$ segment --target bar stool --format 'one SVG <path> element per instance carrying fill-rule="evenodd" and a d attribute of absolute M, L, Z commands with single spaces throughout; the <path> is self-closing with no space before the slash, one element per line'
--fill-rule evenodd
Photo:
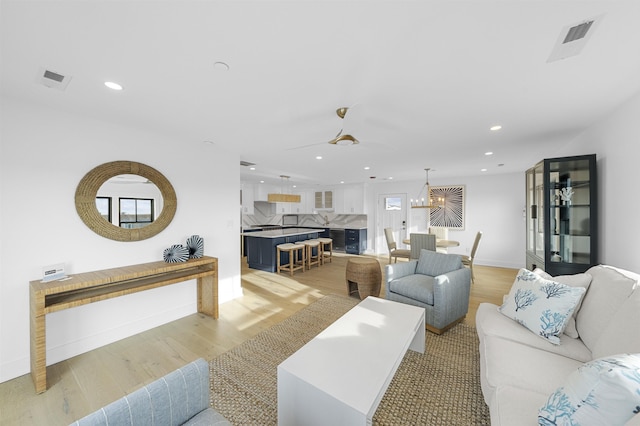
<path fill-rule="evenodd" d="M 280 244 L 276 246 L 277 250 L 277 272 L 285 271 L 289 271 L 292 277 L 294 271 L 300 269 L 304 272 L 305 264 L 305 253 L 306 245 L 301 244 L 284 243 L 286 244 Z M 289 256 L 289 263 L 282 265 L 281 262 L 281 252 L 287 252 Z M 301 264 L 296 260 L 296 256 L 301 259 Z"/>
<path fill-rule="evenodd" d="M 316 239 L 307 240 L 300 242 L 305 245 L 306 249 L 306 256 L 307 266 L 310 270 L 312 265 L 316 265 L 320 266 L 321 262 L 321 258 L 320 241 Z M 316 248 L 316 253 L 314 256 L 313 251 Z"/>
<path fill-rule="evenodd" d="M 317 239 L 320 243 L 320 245 L 322 253 L 322 262 L 324 265 L 325 259 L 325 255 L 327 252 L 327 244 L 329 248 L 328 251 L 329 262 L 331 263 L 332 261 L 332 241 L 334 241 L 330 238 L 321 237 Z"/>

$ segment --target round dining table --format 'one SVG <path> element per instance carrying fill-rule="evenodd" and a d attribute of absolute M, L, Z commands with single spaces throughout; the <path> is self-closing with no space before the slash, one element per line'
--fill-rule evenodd
<path fill-rule="evenodd" d="M 451 240 L 440 239 L 436 239 L 436 247 L 445 248 L 456 247 L 460 245 L 459 241 Z M 403 243 L 407 245 L 410 245 L 410 239 L 403 239 Z"/>

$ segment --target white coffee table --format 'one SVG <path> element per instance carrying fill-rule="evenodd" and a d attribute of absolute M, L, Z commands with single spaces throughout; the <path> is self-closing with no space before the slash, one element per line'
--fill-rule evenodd
<path fill-rule="evenodd" d="M 277 371 L 278 403 L 278 425 L 370 425 L 374 413 L 408 348 L 423 354 L 425 349 L 425 309 L 370 296 L 353 308 L 278 366 Z"/>

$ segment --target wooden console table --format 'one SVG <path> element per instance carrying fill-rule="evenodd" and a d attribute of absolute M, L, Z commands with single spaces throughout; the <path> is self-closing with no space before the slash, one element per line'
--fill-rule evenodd
<path fill-rule="evenodd" d="M 38 280 L 30 282 L 30 353 L 31 373 L 37 394 L 47 390 L 46 373 L 46 314 L 103 300 L 190 280 L 197 279 L 197 308 L 199 312 L 217 319 L 219 315 L 218 306 L 218 258 L 205 256 L 182 263 L 166 263 L 161 261 L 77 274 L 63 281 L 42 282 Z"/>

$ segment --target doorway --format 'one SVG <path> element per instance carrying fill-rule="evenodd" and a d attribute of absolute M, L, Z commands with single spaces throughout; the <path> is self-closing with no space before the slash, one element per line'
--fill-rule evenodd
<path fill-rule="evenodd" d="M 377 254 L 381 254 L 388 253 L 387 245 L 384 233 L 384 228 L 392 228 L 395 240 L 399 248 L 404 247 L 402 240 L 408 238 L 407 231 L 408 227 L 407 200 L 407 193 L 393 193 L 391 194 L 379 194 L 377 207 L 378 217 L 379 218 L 376 233 L 376 250 Z"/>

